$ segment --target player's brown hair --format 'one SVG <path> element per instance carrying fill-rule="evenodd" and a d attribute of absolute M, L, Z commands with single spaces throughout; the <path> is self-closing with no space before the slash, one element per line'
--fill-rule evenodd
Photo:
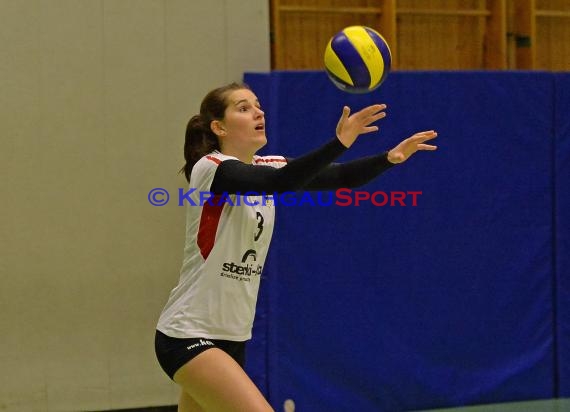
<path fill-rule="evenodd" d="M 230 92 L 243 89 L 250 89 L 247 85 L 234 82 L 229 84 L 215 89 L 209 92 L 204 98 L 200 107 L 200 113 L 191 117 L 186 128 L 184 150 L 184 156 L 186 163 L 179 172 L 184 174 L 188 182 L 193 167 L 198 160 L 205 155 L 215 150 L 220 150 L 220 146 L 218 138 L 210 128 L 211 122 L 215 120 L 223 120 L 226 109 L 229 103 L 227 99 Z"/>

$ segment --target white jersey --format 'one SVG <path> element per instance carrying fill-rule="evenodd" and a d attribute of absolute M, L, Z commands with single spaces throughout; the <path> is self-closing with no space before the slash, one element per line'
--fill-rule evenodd
<path fill-rule="evenodd" d="M 178 284 L 172 291 L 158 321 L 157 329 L 169 336 L 180 338 L 198 337 L 237 341 L 250 340 L 261 275 L 272 236 L 275 213 L 272 196 L 221 195 L 211 200 L 212 205 L 205 201 L 210 194 L 210 188 L 218 166 L 222 161 L 237 158 L 214 152 L 201 158 L 193 167 L 188 191 L 195 189 L 189 196 L 196 206 L 187 201 L 186 228 L 186 239 L 183 263 Z M 282 167 L 287 164 L 285 158 L 277 156 L 254 156 L 253 163 L 262 167 Z"/>

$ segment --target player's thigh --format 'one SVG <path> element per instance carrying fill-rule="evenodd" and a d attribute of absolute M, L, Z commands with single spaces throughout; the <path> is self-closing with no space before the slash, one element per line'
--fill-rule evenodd
<path fill-rule="evenodd" d="M 174 374 L 174 381 L 179 384 L 206 412 L 214 411 L 235 412 L 267 412 L 273 410 L 255 385 L 234 359 L 218 348 L 211 348 L 201 353 L 183 366 Z"/>
<path fill-rule="evenodd" d="M 177 411 L 180 412 L 204 412 L 203 410 L 189 394 L 182 390 L 179 400 Z"/>

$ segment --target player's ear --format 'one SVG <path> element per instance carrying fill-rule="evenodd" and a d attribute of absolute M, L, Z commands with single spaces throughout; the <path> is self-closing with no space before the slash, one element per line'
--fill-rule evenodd
<path fill-rule="evenodd" d="M 226 132 L 225 127 L 222 121 L 218 120 L 213 120 L 210 124 L 211 129 L 218 137 L 222 137 L 226 135 Z"/>

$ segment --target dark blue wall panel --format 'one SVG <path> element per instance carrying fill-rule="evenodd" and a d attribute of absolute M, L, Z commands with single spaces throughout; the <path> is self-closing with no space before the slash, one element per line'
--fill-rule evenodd
<path fill-rule="evenodd" d="M 280 206 L 264 289 L 267 300 L 267 391 L 276 409 L 287 398 L 294 398 L 300 411 L 391 411 L 554 397 L 556 392 L 554 336 L 554 175 L 554 77 L 546 73 L 417 73 L 392 73 L 380 89 L 369 95 L 348 95 L 336 89 L 322 72 L 276 72 L 269 74 L 247 74 L 245 79 L 259 96 L 266 113 L 270 143 L 264 152 L 297 157 L 331 139 L 343 105 L 348 104 L 354 111 L 374 102 L 389 104 L 379 133 L 363 136 L 340 161 L 387 150 L 416 131 L 437 129 L 439 151 L 419 153 L 361 189 L 369 191 L 422 191 L 415 206 L 383 206 Z"/>
<path fill-rule="evenodd" d="M 557 339 L 559 391 L 560 397 L 570 397 L 570 74 L 556 74 L 556 100 L 555 115 L 556 135 L 555 168 L 556 172 L 555 176 L 556 188 L 555 192 L 556 206 L 556 212 L 554 218 L 556 225 L 556 262 L 557 288 L 556 301 L 558 310 L 556 314 L 557 328 L 556 334 Z"/>

